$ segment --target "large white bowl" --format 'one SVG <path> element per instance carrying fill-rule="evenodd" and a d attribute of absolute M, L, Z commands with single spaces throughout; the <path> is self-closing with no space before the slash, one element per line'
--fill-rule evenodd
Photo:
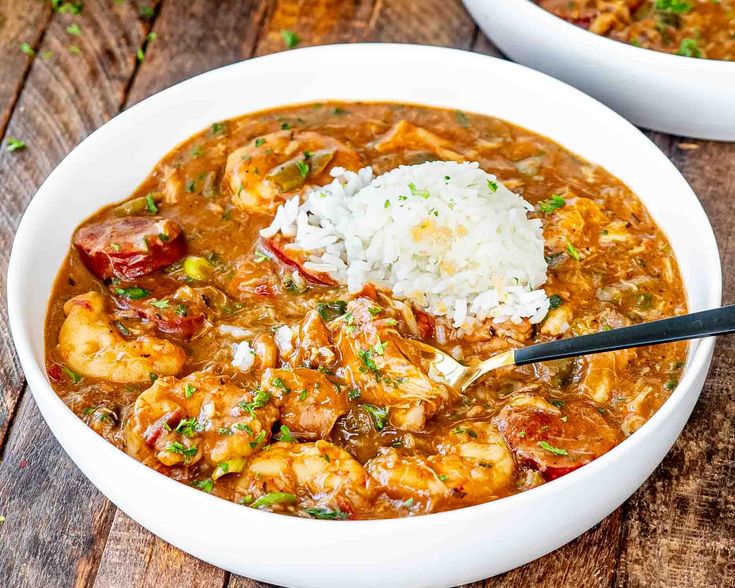
<path fill-rule="evenodd" d="M 545 11 L 530 0 L 464 0 L 467 9 L 496 46 L 513 60 L 544 72 L 569 83 L 604 102 L 631 121 L 640 126 L 677 135 L 707 139 L 735 141 L 735 62 L 689 58 L 640 48 L 591 33 Z"/>
<path fill-rule="evenodd" d="M 671 241 L 680 265 L 692 311 L 718 306 L 722 295 L 719 256 L 711 228 L 695 195 L 669 160 L 640 132 L 609 109 L 563 83 L 513 63 L 455 50 L 403 45 L 349 45 L 295 50 L 228 66 L 193 78 L 143 101 L 103 126 L 75 149 L 47 179 L 28 208 L 18 230 L 11 257 L 8 280 L 10 322 L 18 353 L 38 406 L 57 439 L 86 476 L 123 511 L 165 540 L 211 563 L 252 578 L 290 586 L 444 586 L 472 581 L 511 569 L 563 545 L 608 515 L 642 484 L 665 455 L 683 427 L 700 393 L 712 354 L 712 339 L 694 345 L 681 383 L 658 413 L 630 438 L 593 463 L 539 488 L 491 503 L 435 515 L 380 521 L 340 522 L 301 519 L 261 512 L 213 497 L 152 471 L 106 442 L 78 419 L 52 391 L 44 369 L 43 318 L 53 281 L 77 224 L 100 207 L 129 195 L 163 155 L 186 137 L 216 121 L 272 106 L 329 99 L 407 101 L 462 109 L 500 117 L 552 138 L 617 175 L 640 196 Z"/>

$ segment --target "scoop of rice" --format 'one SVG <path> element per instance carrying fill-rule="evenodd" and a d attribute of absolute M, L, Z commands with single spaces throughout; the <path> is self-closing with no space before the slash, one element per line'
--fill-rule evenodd
<path fill-rule="evenodd" d="M 306 270 L 327 274 L 356 292 L 369 282 L 390 289 L 396 298 L 406 300 L 434 315 L 451 317 L 455 327 L 467 327 L 490 316 L 496 322 L 511 321 L 518 324 L 525 317 L 535 324 L 543 319 L 549 308 L 548 298 L 540 287 L 547 278 L 541 222 L 527 217 L 532 206 L 474 163 L 429 162 L 418 165 L 401 166 L 376 178 L 369 166 L 353 173 L 340 168 L 332 169 L 333 182 L 326 186 L 308 191 L 301 206 L 297 196 L 279 207 L 272 224 L 260 233 L 268 238 L 279 232 L 294 239 L 287 247 L 307 252 Z"/>

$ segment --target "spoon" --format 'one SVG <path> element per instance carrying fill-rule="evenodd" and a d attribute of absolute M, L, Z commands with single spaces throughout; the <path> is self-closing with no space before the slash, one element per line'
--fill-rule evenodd
<path fill-rule="evenodd" d="M 444 382 L 452 388 L 463 391 L 479 378 L 489 372 L 507 366 L 518 366 L 539 362 L 645 346 L 731 333 L 735 332 L 735 304 L 723 307 L 581 336 L 557 340 L 503 352 L 474 365 L 464 366 L 443 351 L 422 342 L 411 341 L 412 345 L 422 354 L 422 359 L 428 367 L 427 373 L 433 379 Z"/>

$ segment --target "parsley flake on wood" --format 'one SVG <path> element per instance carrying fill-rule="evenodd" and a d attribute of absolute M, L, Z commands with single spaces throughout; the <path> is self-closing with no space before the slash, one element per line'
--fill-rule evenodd
<path fill-rule="evenodd" d="M 282 39 L 287 48 L 294 48 L 299 44 L 300 40 L 297 34 L 290 30 L 282 29 L 280 33 Z"/>
<path fill-rule="evenodd" d="M 32 57 L 37 53 L 35 51 L 32 47 L 28 42 L 22 42 L 20 45 L 20 50 L 25 54 Z"/>
<path fill-rule="evenodd" d="M 8 136 L 6 146 L 6 150 L 9 152 L 13 152 L 22 150 L 26 148 L 27 144 L 22 140 Z"/>

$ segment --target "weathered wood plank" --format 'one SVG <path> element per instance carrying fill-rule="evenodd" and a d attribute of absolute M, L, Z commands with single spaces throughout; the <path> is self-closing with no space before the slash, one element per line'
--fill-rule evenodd
<path fill-rule="evenodd" d="M 157 39 L 148 45 L 145 58 L 132 83 L 126 104 L 131 104 L 179 81 L 207 70 L 250 57 L 254 50 L 267 8 L 266 2 L 222 2 L 214 12 L 208 0 L 167 0 L 163 5 L 153 27 Z M 186 554 L 158 538 L 120 512 L 116 511 L 108 541 L 101 559 L 95 585 L 100 587 L 167 586 L 221 586 L 228 580 L 230 574 Z"/>
<path fill-rule="evenodd" d="M 700 400 L 681 437 L 655 474 L 626 504 L 625 534 L 621 546 L 621 561 L 617 572 L 616 585 L 621 587 L 648 585 L 675 587 L 706 586 L 735 586 L 735 479 L 732 474 L 735 457 L 735 389 L 732 380 L 735 369 L 735 339 L 722 337 L 717 344 L 711 372 Z M 728 144 L 663 138 L 671 141 L 671 156 L 699 196 L 713 224 L 720 249 L 723 268 L 725 303 L 735 302 L 735 229 L 732 220 L 735 210 L 735 144 Z"/>
<path fill-rule="evenodd" d="M 0 151 L 0 275 L 0 289 L 5 290 L 5 277 L 12 238 L 21 215 L 36 189 L 57 163 L 83 138 L 118 112 L 126 94 L 127 83 L 136 66 L 136 51 L 142 45 L 148 25 L 139 19 L 136 7 L 129 3 L 117 6 L 110 2 L 88 2 L 80 15 L 56 14 L 37 50 L 39 54 L 53 51 L 53 57 L 34 60 L 26 84 L 10 119 L 6 134 L 27 140 L 27 149 L 15 152 Z M 0 577 L 18 579 L 27 585 L 49 586 L 73 584 L 86 585 L 94 579 L 114 510 L 67 458 L 38 413 L 31 397 L 27 395 L 15 420 L 0 470 L 0 504 L 8 521 L 2 526 L 3 545 L 12 545 L 14 549 L 0 549 Z M 4 296 L 0 308 L 0 373 L 3 400 L 0 409 L 0 447 L 3 443 L 23 385 L 23 378 L 16 360 L 7 328 Z M 81 34 L 76 35 L 66 30 L 73 25 L 79 26 Z"/>
<path fill-rule="evenodd" d="M 16 424 L 5 451 L 0 469 L 0 512 L 6 519 L 0 527 L 0 583 L 5 586 L 38 586 L 51 587 L 72 585 L 85 586 L 94 578 L 111 522 L 114 509 L 76 467 L 60 447 L 43 420 L 30 394 L 26 394 L 21 403 Z"/>
<path fill-rule="evenodd" d="M 224 585 L 228 575 L 225 571 L 214 567 L 185 553 L 153 535 L 118 510 L 114 519 L 101 560 L 94 586 L 101 588 L 119 588 L 137 586 L 175 587 L 184 586 L 200 586 L 215 587 Z"/>
<path fill-rule="evenodd" d="M 421 44 L 445 46 L 467 49 L 471 47 L 477 32 L 477 27 L 459 0 L 424 0 L 420 3 L 409 0 L 383 0 L 372 20 L 367 40 L 372 41 Z"/>
<path fill-rule="evenodd" d="M 28 146 L 24 150 L 11 153 L 4 149 L 0 151 L 0 230 L 0 288 L 4 293 L 7 263 L 15 230 L 23 211 L 41 182 L 66 154 L 87 135 L 117 113 L 124 98 L 127 81 L 132 74 L 136 63 L 135 55 L 145 36 L 146 28 L 132 5 L 113 6 L 109 3 L 89 3 L 80 15 L 57 14 L 48 29 L 37 53 L 53 52 L 53 58 L 34 60 L 27 82 L 8 126 L 7 135 L 26 140 Z M 0 304 L 0 380 L 2 399 L 0 406 L 0 445 L 1 447 L 23 383 L 7 325 L 4 296 Z M 80 26 L 81 34 L 77 36 L 66 31 L 71 24 Z M 78 51 L 70 51 L 70 47 L 78 47 Z"/>
<path fill-rule="evenodd" d="M 8 121 L 24 83 L 34 57 L 21 51 L 21 43 L 27 43 L 35 51 L 49 23 L 52 13 L 49 2 L 20 2 L 16 0 L 0 0 L 0 137 L 3 136 Z"/>
<path fill-rule="evenodd" d="M 210 0 L 167 0 L 163 4 L 154 26 L 156 40 L 148 45 L 145 58 L 132 84 L 126 102 L 127 106 L 185 79 L 208 70 L 251 57 L 267 10 L 267 0 L 254 0 L 216 3 L 216 9 Z"/>
<path fill-rule="evenodd" d="M 288 49 L 281 32 L 288 31 L 296 34 L 298 47 L 336 43 L 346 43 L 364 40 L 377 5 L 375 0 L 301 0 L 295 1 L 277 0 L 273 5 L 257 46 L 256 55 L 263 55 Z"/>

